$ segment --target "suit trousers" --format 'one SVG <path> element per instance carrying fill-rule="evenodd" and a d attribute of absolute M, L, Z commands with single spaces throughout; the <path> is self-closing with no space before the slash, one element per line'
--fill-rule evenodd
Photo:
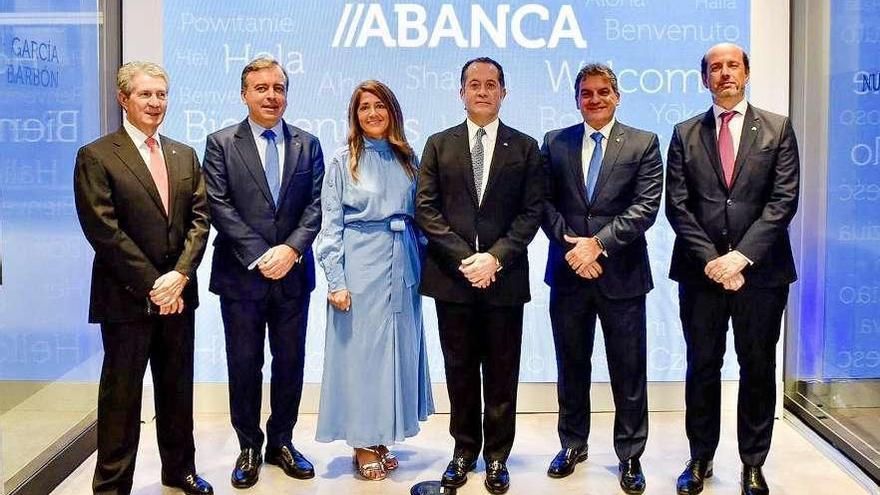
<path fill-rule="evenodd" d="M 482 449 L 486 463 L 495 460 L 506 462 L 513 444 L 515 433 L 516 403 L 521 349 L 523 305 L 493 306 L 482 303 L 465 304 L 437 301 L 436 306 L 441 347 L 444 358 L 446 378 L 451 410 L 450 432 L 455 442 L 455 454 L 475 460 Z M 481 422 L 481 382 L 484 402 L 483 417 Z"/>
<path fill-rule="evenodd" d="M 128 494 L 131 490 L 140 433 L 143 378 L 149 361 L 153 379 L 157 437 L 163 476 L 175 479 L 194 472 L 193 399 L 194 309 L 187 309 L 183 313 L 166 316 L 153 316 L 145 320 L 117 323 L 103 323 L 101 327 L 104 357 L 99 387 L 97 431 L 97 463 L 93 481 L 94 494 Z"/>
<path fill-rule="evenodd" d="M 680 283 L 679 288 L 680 314 L 687 351 L 686 402 L 686 428 L 692 458 L 711 460 L 718 446 L 720 434 L 721 372 L 726 346 L 726 336 L 730 320 L 732 324 L 735 350 L 740 369 L 737 415 L 737 433 L 740 457 L 744 464 L 759 466 L 763 465 L 770 447 L 775 409 L 775 375 L 776 345 L 780 336 L 781 317 L 787 301 L 788 286 L 769 288 L 752 288 L 747 285 L 735 292 L 727 291 L 720 286 Z"/>
<path fill-rule="evenodd" d="M 551 288 L 550 301 L 550 313 L 557 360 L 557 386 L 559 410 L 558 432 L 562 448 L 586 448 L 590 429 L 590 394 L 593 348 L 597 318 L 601 321 L 615 410 L 613 434 L 615 452 L 621 461 L 632 458 L 639 458 L 644 451 L 647 439 L 648 425 L 646 362 L 646 318 L 645 295 L 622 299 L 611 299 L 603 295 L 595 283 L 587 282 L 573 287 Z"/>
<path fill-rule="evenodd" d="M 306 330 L 309 301 L 309 291 L 294 298 L 286 296 L 280 282 L 273 282 L 267 296 L 258 300 L 242 300 L 221 296 L 220 301 L 225 333 L 229 386 L 231 421 L 237 435 L 241 449 L 252 448 L 258 451 L 263 447 L 264 438 L 269 447 L 292 446 L 292 429 L 297 420 L 302 391 Z M 267 328 L 271 358 L 270 399 L 271 413 L 267 422 L 265 438 L 260 426 L 263 378 L 264 350 Z"/>

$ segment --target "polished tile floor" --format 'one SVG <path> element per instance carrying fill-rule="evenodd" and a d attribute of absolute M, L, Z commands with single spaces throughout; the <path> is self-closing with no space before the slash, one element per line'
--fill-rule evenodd
<path fill-rule="evenodd" d="M 196 414 L 197 464 L 200 474 L 213 483 L 216 494 L 408 494 L 410 486 L 420 481 L 438 478 L 449 459 L 453 444 L 447 432 L 449 415 L 435 415 L 426 423 L 419 435 L 394 448 L 401 461 L 401 467 L 382 482 L 362 481 L 353 474 L 350 450 L 342 443 L 320 444 L 313 441 L 316 415 L 302 415 L 294 433 L 296 446 L 316 464 L 317 477 L 304 482 L 288 478 L 276 467 L 263 465 L 259 484 L 242 492 L 231 487 L 227 479 L 239 449 L 226 414 Z M 520 414 L 517 421 L 517 438 L 509 463 L 512 481 L 511 494 L 619 494 L 616 476 L 616 462 L 611 443 L 612 413 L 593 414 L 589 461 L 579 466 L 572 476 L 562 480 L 549 479 L 545 474 L 547 464 L 559 448 L 555 432 L 556 415 L 551 414 Z M 776 422 L 774 441 L 765 471 L 773 495 L 857 495 L 870 493 L 805 438 L 785 419 Z M 687 458 L 682 412 L 651 413 L 649 442 L 642 460 L 648 483 L 647 494 L 673 494 L 675 481 Z M 739 468 L 735 437 L 735 414 L 726 411 L 723 420 L 723 438 L 715 460 L 715 474 L 703 493 L 707 495 L 739 494 Z M 133 491 L 136 495 L 171 494 L 179 492 L 161 486 L 154 424 L 145 424 L 143 431 Z M 88 495 L 95 462 L 94 454 L 54 491 L 54 495 Z M 483 466 L 481 462 L 466 486 L 458 491 L 459 495 L 483 494 Z"/>
<path fill-rule="evenodd" d="M 31 476 L 47 460 L 46 451 L 57 452 L 57 445 L 62 445 L 74 438 L 93 420 L 98 387 L 96 383 L 70 382 L 50 382 L 0 381 L 0 469 L 0 494 L 6 484 L 17 484 Z"/>

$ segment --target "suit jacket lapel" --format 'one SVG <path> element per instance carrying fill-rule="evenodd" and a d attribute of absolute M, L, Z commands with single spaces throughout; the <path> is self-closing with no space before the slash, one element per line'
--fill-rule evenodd
<path fill-rule="evenodd" d="M 710 162 L 719 182 L 720 186 L 726 189 L 726 185 L 717 147 L 717 138 L 715 134 L 715 116 L 711 107 L 704 116 L 700 129 L 700 135 Z"/>
<path fill-rule="evenodd" d="M 250 125 L 246 118 L 239 126 L 235 134 L 235 140 L 234 145 L 238 152 L 245 167 L 249 172 L 260 190 L 270 205 L 274 205 L 274 203 L 262 165 Z"/>
<path fill-rule="evenodd" d="M 165 137 L 160 135 L 160 140 L 167 171 L 169 188 L 168 195 L 168 211 L 167 213 L 169 225 L 171 222 L 175 211 L 176 195 L 179 188 L 179 184 L 181 173 L 179 159 L 180 157 L 173 145 Z"/>
<path fill-rule="evenodd" d="M 115 153 L 125 167 L 134 175 L 144 188 L 152 199 L 156 207 L 165 215 L 165 212 L 158 190 L 146 164 L 125 129 L 122 126 L 117 132 L 113 141 L 115 148 Z"/>
<path fill-rule="evenodd" d="M 744 116 L 743 125 L 738 149 L 735 162 L 733 175 L 730 188 L 732 189 L 737 179 L 745 165 L 749 155 L 750 151 L 756 140 L 757 135 L 760 130 L 760 123 L 759 119 L 755 114 L 751 105 L 749 105 Z"/>
<path fill-rule="evenodd" d="M 479 202 L 474 182 L 473 169 L 473 165 L 467 123 L 465 122 L 451 130 L 454 142 L 454 149 L 459 150 L 459 155 L 455 162 L 463 164 L 460 168 L 468 176 L 464 178 L 469 192 L 469 195 L 473 203 L 475 208 L 478 208 Z"/>
<path fill-rule="evenodd" d="M 501 173 L 501 169 L 506 161 L 509 153 L 509 141 L 511 137 L 510 129 L 505 125 L 499 121 L 499 125 L 495 142 L 492 161 L 490 165 L 488 178 L 484 188 L 483 198 L 487 198 L 495 182 L 497 182 L 497 176 Z"/>
<path fill-rule="evenodd" d="M 590 202 L 592 204 L 597 196 L 603 185 L 607 180 L 610 175 L 614 165 L 616 164 L 621 149 L 624 143 L 624 130 L 622 126 L 619 122 L 615 122 L 611 130 L 597 180 Z"/>
<path fill-rule="evenodd" d="M 278 202 L 280 206 L 283 201 L 293 176 L 300 162 L 299 158 L 302 150 L 302 146 L 297 133 L 293 128 L 284 123 L 283 128 L 285 143 L 285 155 L 282 170 L 282 179 Z"/>
<path fill-rule="evenodd" d="M 584 133 L 584 126 L 581 124 L 575 127 L 570 133 L 567 133 L 563 142 L 567 148 L 568 156 L 567 168 L 572 178 L 572 182 L 575 188 L 578 192 L 578 197 L 582 199 L 585 209 L 588 205 L 586 198 L 586 187 L 583 169 L 584 164 L 582 158 Z"/>

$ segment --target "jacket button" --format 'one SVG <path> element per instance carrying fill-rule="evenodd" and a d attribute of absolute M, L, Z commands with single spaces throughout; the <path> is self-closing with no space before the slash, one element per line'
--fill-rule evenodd
<path fill-rule="evenodd" d="M 729 206 L 733 206 L 733 200 L 731 199 L 727 199 L 726 203 L 728 207 Z"/>
<path fill-rule="evenodd" d="M 726 236 L 728 234 L 728 230 L 727 229 L 723 229 L 722 231 L 722 235 Z"/>

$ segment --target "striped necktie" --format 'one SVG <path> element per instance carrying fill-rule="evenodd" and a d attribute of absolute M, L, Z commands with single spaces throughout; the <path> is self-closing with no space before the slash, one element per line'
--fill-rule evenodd
<path fill-rule="evenodd" d="M 474 176 L 474 182 L 478 199 L 478 203 L 482 195 L 484 160 L 484 151 L 482 139 L 486 134 L 485 128 L 480 127 L 476 133 L 476 141 L 472 150 L 471 151 L 473 172 Z"/>

